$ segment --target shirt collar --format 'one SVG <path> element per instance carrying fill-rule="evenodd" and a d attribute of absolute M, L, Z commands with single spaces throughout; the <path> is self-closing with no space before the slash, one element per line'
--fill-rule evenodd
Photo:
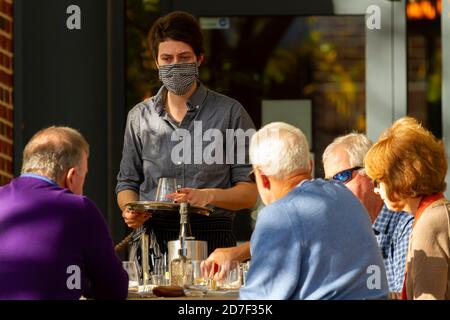
<path fill-rule="evenodd" d="M 157 93 L 154 98 L 154 108 L 156 112 L 160 115 L 164 112 L 165 99 L 167 91 L 167 89 L 163 86 L 162 86 Z"/>
<path fill-rule="evenodd" d="M 373 224 L 373 228 L 376 234 L 383 233 L 383 234 L 387 234 L 388 232 L 390 221 L 393 216 L 393 213 L 389 210 L 385 204 L 384 204 L 380 211 L 380 212 L 377 217 Z"/>
<path fill-rule="evenodd" d="M 202 83 L 198 82 L 198 86 L 196 90 L 191 96 L 188 100 L 187 105 L 189 110 L 193 110 L 198 109 L 202 106 L 206 98 L 207 94 L 207 90 L 205 86 Z"/>
<path fill-rule="evenodd" d="M 25 174 L 21 174 L 20 177 L 25 177 L 37 179 L 47 182 L 52 185 L 60 187 L 59 186 L 56 182 L 49 178 L 41 175 L 30 173 L 23 173 Z"/>
<path fill-rule="evenodd" d="M 198 82 L 198 85 L 196 90 L 190 97 L 187 102 L 188 111 L 193 111 L 200 108 L 203 104 L 206 98 L 207 94 L 207 89 L 202 83 Z M 164 110 L 165 101 L 167 93 L 167 89 L 163 85 L 159 90 L 154 99 L 154 106 L 155 110 L 160 116 L 163 114 Z"/>

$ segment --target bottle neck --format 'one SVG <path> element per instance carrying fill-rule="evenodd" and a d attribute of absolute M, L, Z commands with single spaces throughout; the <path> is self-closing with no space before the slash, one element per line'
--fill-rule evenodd
<path fill-rule="evenodd" d="M 178 254 L 180 258 L 187 258 L 187 249 L 185 248 L 181 248 L 178 250 Z"/>
<path fill-rule="evenodd" d="M 181 203 L 180 208 L 179 215 L 180 213 L 180 228 L 179 237 L 180 241 L 185 240 L 186 240 L 191 237 L 192 237 L 192 233 L 190 225 L 188 209 L 188 204 L 186 203 Z"/>
<path fill-rule="evenodd" d="M 188 222 L 184 223 L 181 223 L 180 226 L 179 239 L 182 240 L 182 239 L 185 241 L 192 237 L 192 233 L 190 223 Z"/>

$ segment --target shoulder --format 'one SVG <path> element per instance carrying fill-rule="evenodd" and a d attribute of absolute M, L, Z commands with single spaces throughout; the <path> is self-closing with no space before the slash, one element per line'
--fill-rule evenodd
<path fill-rule="evenodd" d="M 128 117 L 131 119 L 135 119 L 142 115 L 145 111 L 151 112 L 151 110 L 154 105 L 155 96 L 147 99 L 138 103 L 128 112 Z"/>
<path fill-rule="evenodd" d="M 263 209 L 278 216 L 285 215 L 286 218 L 296 220 L 300 216 L 309 216 L 311 212 L 317 212 L 318 209 L 323 210 L 328 205 L 335 204 L 334 200 L 342 199 L 342 197 L 346 197 L 350 195 L 345 191 L 346 187 L 321 179 L 315 179 L 311 180 L 304 180 L 291 190 L 287 195 L 268 206 Z"/>
<path fill-rule="evenodd" d="M 264 207 L 260 212 L 258 216 L 257 223 L 261 224 L 265 224 L 273 226 L 278 226 L 278 227 L 290 225 L 292 221 L 290 217 L 293 210 L 288 206 L 289 200 L 285 198 L 283 198 L 272 203 Z"/>
<path fill-rule="evenodd" d="M 207 92 L 207 98 L 208 102 L 214 102 L 221 105 L 219 106 L 222 108 L 238 111 L 244 110 L 244 109 L 241 103 L 235 99 L 230 97 L 226 95 L 213 90 L 209 88 L 206 88 Z"/>
<path fill-rule="evenodd" d="M 295 198 L 300 197 L 307 198 L 315 201 L 316 199 L 320 198 L 324 200 L 328 199 L 331 201 L 337 201 L 348 200 L 352 202 L 355 198 L 352 194 L 349 189 L 342 184 L 334 181 L 329 181 L 322 179 L 312 179 L 310 180 L 306 180 L 301 183 L 288 195 Z"/>
<path fill-rule="evenodd" d="M 138 103 L 129 111 L 128 115 L 129 119 L 134 119 L 140 117 L 145 113 L 156 113 L 157 109 L 163 108 L 163 103 L 164 97 L 167 91 L 164 86 L 161 86 L 157 93 L 149 98 L 146 99 Z"/>
<path fill-rule="evenodd" d="M 388 208 L 385 204 L 381 210 L 375 222 L 377 224 L 388 225 L 391 230 L 395 228 L 395 232 L 399 235 L 409 234 L 414 220 L 414 216 L 403 211 L 397 212 L 399 211 L 393 211 L 388 209 Z"/>
<path fill-rule="evenodd" d="M 447 228 L 448 218 L 448 209 L 445 204 L 441 203 L 441 204 L 432 205 L 424 211 L 419 220 L 416 224 L 416 228 L 420 228 L 433 226 L 434 227 L 445 227 L 441 225 L 444 224 Z"/>
<path fill-rule="evenodd" d="M 82 195 L 78 195 L 74 194 L 69 191 L 68 190 L 65 194 L 63 201 L 71 210 L 77 220 L 83 220 L 85 223 L 87 219 L 89 221 L 100 220 L 104 220 L 103 216 L 98 208 L 94 202 L 87 197 Z"/>
<path fill-rule="evenodd" d="M 259 238 L 263 241 L 265 241 L 269 238 L 275 236 L 281 238 L 294 238 L 298 240 L 302 232 L 301 222 L 296 218 L 296 214 L 288 204 L 287 199 L 283 200 L 279 200 L 272 203 L 262 209 L 258 216 L 254 232 L 255 236 L 252 235 L 252 238 Z"/>
<path fill-rule="evenodd" d="M 419 220 L 417 221 L 413 231 L 414 235 L 414 239 L 429 239 L 429 237 L 433 237 L 435 240 L 441 234 L 448 236 L 449 228 L 449 216 L 448 207 L 443 203 L 440 204 L 432 205 L 423 212 Z"/>
<path fill-rule="evenodd" d="M 414 220 L 414 216 L 405 212 L 401 211 L 403 212 L 391 212 L 391 214 L 394 214 L 397 219 L 397 222 L 396 229 L 398 229 L 401 234 L 407 234 L 411 231 Z"/>

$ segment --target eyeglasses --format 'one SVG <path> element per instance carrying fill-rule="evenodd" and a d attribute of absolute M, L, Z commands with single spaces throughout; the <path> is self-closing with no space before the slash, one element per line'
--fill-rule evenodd
<path fill-rule="evenodd" d="M 247 175 L 250 180 L 254 183 L 256 183 L 255 170 L 254 168 L 253 171 L 252 169 L 248 175 Z"/>
<path fill-rule="evenodd" d="M 344 184 L 347 183 L 352 180 L 353 176 L 353 172 L 357 170 L 364 168 L 360 166 L 357 166 L 355 167 L 341 171 L 336 174 L 332 177 L 332 180 L 338 181 L 344 183 Z"/>

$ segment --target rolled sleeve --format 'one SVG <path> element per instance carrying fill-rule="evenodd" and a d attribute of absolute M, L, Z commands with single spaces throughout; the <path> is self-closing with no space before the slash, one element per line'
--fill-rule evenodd
<path fill-rule="evenodd" d="M 142 144 L 140 134 L 140 130 L 138 112 L 139 110 L 136 106 L 128 115 L 124 138 L 122 157 L 120 165 L 120 169 L 117 178 L 116 193 L 125 190 L 132 190 L 139 194 L 140 185 L 144 179 L 142 159 Z"/>

